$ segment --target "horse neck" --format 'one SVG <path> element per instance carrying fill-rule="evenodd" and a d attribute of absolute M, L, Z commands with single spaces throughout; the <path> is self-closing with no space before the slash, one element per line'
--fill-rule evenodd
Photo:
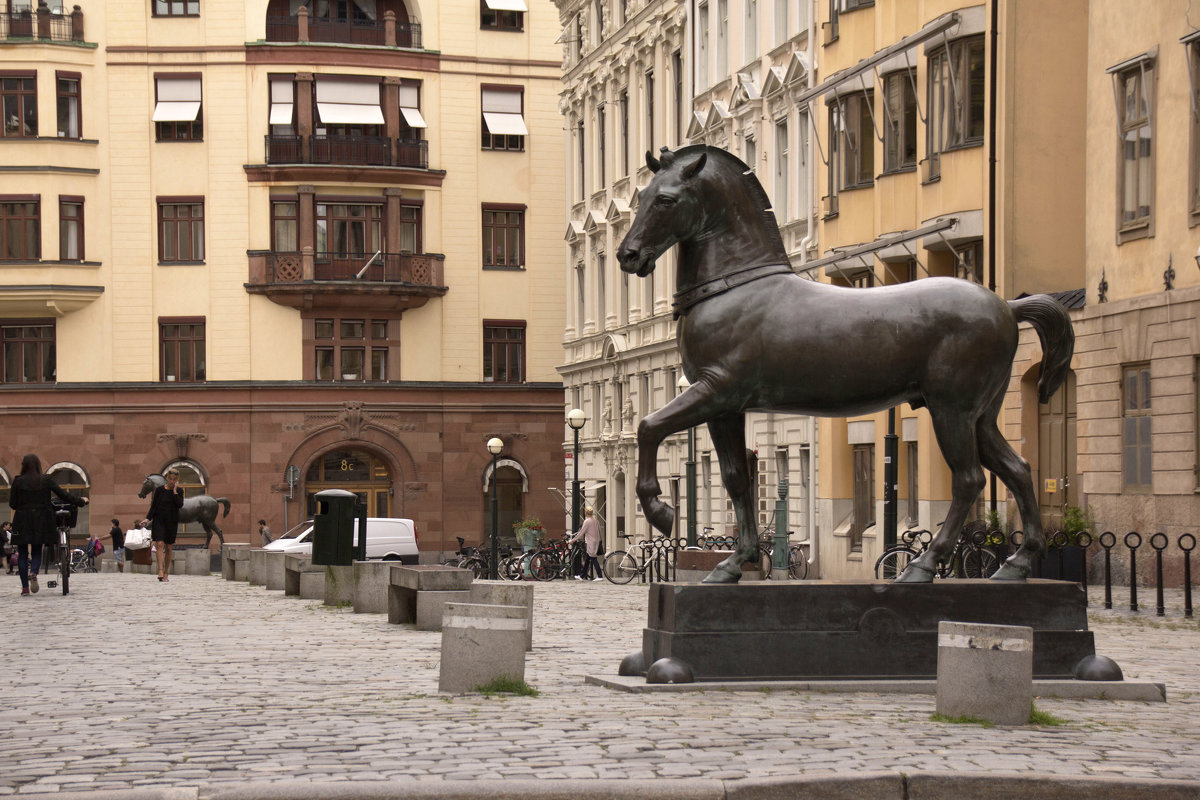
<path fill-rule="evenodd" d="M 678 289 L 682 291 L 748 267 L 766 264 L 785 264 L 789 262 L 777 231 L 769 230 L 766 224 L 766 213 L 758 210 L 732 215 L 727 210 L 721 209 L 709 217 L 713 223 L 696 236 L 680 243 L 680 266 L 678 272 Z"/>

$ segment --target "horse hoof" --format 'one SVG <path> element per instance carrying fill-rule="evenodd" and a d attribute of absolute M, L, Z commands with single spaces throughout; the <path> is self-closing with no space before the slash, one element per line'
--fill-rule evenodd
<path fill-rule="evenodd" d="M 1026 567 L 1015 566 L 1010 563 L 1006 562 L 992 575 L 990 579 L 996 581 L 1024 581 L 1029 577 L 1030 569 Z"/>
<path fill-rule="evenodd" d="M 895 583 L 932 583 L 934 578 L 934 571 L 931 569 L 912 562 L 894 580 Z"/>
<path fill-rule="evenodd" d="M 739 567 L 737 573 L 722 564 L 718 564 L 702 581 L 702 583 L 709 584 L 731 584 L 738 583 L 741 576 L 741 571 Z"/>

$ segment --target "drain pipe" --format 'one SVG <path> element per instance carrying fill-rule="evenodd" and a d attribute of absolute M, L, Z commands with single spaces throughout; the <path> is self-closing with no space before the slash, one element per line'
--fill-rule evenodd
<path fill-rule="evenodd" d="M 808 429 L 809 457 L 808 462 L 807 527 L 809 542 L 808 575 L 820 578 L 820 563 L 819 558 L 820 546 L 817 531 L 817 427 L 815 417 L 808 416 Z M 808 192 L 809 200 L 807 212 L 809 220 L 808 230 L 800 243 L 800 264 L 807 262 L 809 249 L 817 243 L 817 205 L 814 200 L 819 183 L 817 178 L 815 129 L 817 122 L 810 113 L 805 115 L 808 120 L 808 163 L 810 168 Z M 809 86 L 815 85 L 817 74 L 817 50 L 815 46 L 816 28 L 816 16 L 810 5 L 806 49 L 809 67 Z M 815 109 L 815 103 L 809 107 Z"/>
<path fill-rule="evenodd" d="M 997 287 L 996 251 L 997 212 L 996 208 L 997 156 L 998 149 L 997 145 L 998 57 L 998 43 L 999 0 L 991 0 L 990 37 L 991 45 L 989 87 L 990 100 L 989 123 L 987 248 L 988 252 L 988 288 L 995 292 Z M 989 474 L 989 496 L 991 513 L 998 510 L 998 494 L 997 479 L 994 473 Z"/>

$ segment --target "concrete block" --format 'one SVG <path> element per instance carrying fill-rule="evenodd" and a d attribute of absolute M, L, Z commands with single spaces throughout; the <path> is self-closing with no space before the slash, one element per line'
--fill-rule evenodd
<path fill-rule="evenodd" d="M 518 606 L 484 605 L 452 602 L 445 604 L 438 691 L 459 693 L 468 692 L 501 676 L 524 681 L 526 629 L 528 625 L 525 608 Z"/>
<path fill-rule="evenodd" d="M 354 566 L 324 565 L 324 604 L 328 606 L 347 605 L 352 604 L 353 600 L 354 580 Z"/>
<path fill-rule="evenodd" d="M 246 563 L 251 546 L 247 544 L 226 543 L 221 548 L 222 563 L 221 572 L 224 579 L 229 581 L 238 580 L 245 580 L 245 576 L 238 578 L 236 564 L 239 562 Z M 246 567 L 243 565 L 242 572 L 246 573 Z"/>
<path fill-rule="evenodd" d="M 266 582 L 267 564 L 268 553 L 271 552 L 259 547 L 250 549 L 249 554 L 249 568 L 248 575 L 250 584 L 253 585 L 265 586 Z"/>
<path fill-rule="evenodd" d="M 391 583 L 415 591 L 464 591 L 469 589 L 474 574 L 469 570 L 441 565 L 399 565 L 392 563 Z"/>
<path fill-rule="evenodd" d="M 264 585 L 268 590 L 281 591 L 285 590 L 286 574 L 286 565 L 285 560 L 287 555 L 284 551 L 272 550 L 263 550 L 263 556 L 265 560 L 264 571 Z"/>
<path fill-rule="evenodd" d="M 300 573 L 299 580 L 299 597 L 302 599 L 323 599 L 325 591 L 325 573 L 323 568 L 319 571 L 307 571 Z"/>
<path fill-rule="evenodd" d="M 127 565 L 130 571 L 137 574 L 157 575 L 157 567 L 154 563 L 148 565 L 133 563 Z"/>
<path fill-rule="evenodd" d="M 100 566 L 100 573 L 115 573 L 119 571 L 116 562 L 112 560 L 105 560 Z"/>
<path fill-rule="evenodd" d="M 516 583 L 504 581 L 477 581 L 471 583 L 469 602 L 475 604 L 517 606 L 525 608 L 528 625 L 526 633 L 526 651 L 532 650 L 533 615 L 534 585 L 529 583 Z"/>
<path fill-rule="evenodd" d="M 423 591 L 417 593 L 417 599 L 415 617 L 415 626 L 417 630 L 432 631 L 439 631 L 443 629 L 446 604 L 455 603 L 463 604 L 470 602 L 470 591 Z"/>
<path fill-rule="evenodd" d="M 187 574 L 186 568 L 187 566 L 187 550 L 173 548 L 171 554 L 171 562 L 168 569 L 168 575 L 183 575 Z"/>
<path fill-rule="evenodd" d="M 284 562 L 284 592 L 286 596 L 300 596 L 300 590 L 301 574 L 307 572 L 319 572 L 323 578 L 323 567 L 311 564 L 311 556 L 307 554 L 294 554 L 290 553 L 285 555 Z"/>
<path fill-rule="evenodd" d="M 938 628 L 936 712 L 949 717 L 971 717 L 1006 725 L 1028 725 L 1033 693 L 1033 627 L 941 621 Z"/>
<path fill-rule="evenodd" d="M 196 548 L 184 551 L 184 574 L 202 576 L 210 574 L 211 564 L 211 558 L 208 549 Z"/>
<path fill-rule="evenodd" d="M 353 594 L 353 608 L 355 613 L 388 613 L 391 570 L 395 562 L 383 561 L 355 561 L 352 566 L 354 579 Z"/>
<path fill-rule="evenodd" d="M 392 565 L 386 601 L 390 624 L 417 624 L 420 630 L 440 630 L 441 621 L 440 608 L 448 600 L 452 602 L 466 602 L 474 573 L 468 570 L 438 565 Z M 419 595 L 425 592 L 452 593 L 455 597 L 430 598 L 424 613 L 420 612 Z"/>

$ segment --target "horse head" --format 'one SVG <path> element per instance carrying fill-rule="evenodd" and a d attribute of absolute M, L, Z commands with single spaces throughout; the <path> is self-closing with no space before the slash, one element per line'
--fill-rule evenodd
<path fill-rule="evenodd" d="M 703 204 L 704 198 L 697 179 L 709 160 L 704 146 L 693 146 L 674 153 L 664 146 L 657 160 L 648 150 L 645 161 L 655 176 L 647 187 L 639 193 L 639 206 L 635 219 L 617 252 L 622 271 L 645 277 L 653 271 L 657 258 L 671 246 L 697 234 L 704 222 Z M 697 157 L 690 157 L 695 150 L 701 151 Z"/>
<path fill-rule="evenodd" d="M 146 476 L 138 495 L 139 498 L 144 498 L 148 495 L 158 486 L 165 485 L 166 482 L 162 475 L 152 474 Z"/>

